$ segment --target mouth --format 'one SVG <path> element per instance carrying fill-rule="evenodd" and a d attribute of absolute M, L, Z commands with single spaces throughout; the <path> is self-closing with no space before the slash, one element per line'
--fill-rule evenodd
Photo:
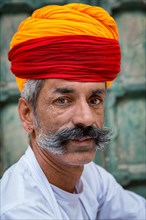
<path fill-rule="evenodd" d="M 79 141 L 79 142 L 91 139 L 94 139 L 89 136 L 85 136 L 87 137 L 77 138 L 73 138 L 69 140 L 74 141 Z"/>
<path fill-rule="evenodd" d="M 94 139 L 90 137 L 91 138 L 87 137 L 83 137 L 85 138 L 75 139 L 69 140 L 68 145 L 67 143 L 68 151 L 72 152 L 76 152 L 81 153 L 90 152 L 94 150 L 95 150 L 95 141 Z"/>
<path fill-rule="evenodd" d="M 93 139 L 90 137 L 82 137 L 84 138 L 76 139 L 75 140 L 75 141 L 84 142 L 82 141 L 87 141 Z"/>
<path fill-rule="evenodd" d="M 84 146 L 88 145 L 92 142 L 93 142 L 94 139 L 90 137 L 82 137 L 84 138 L 76 139 L 72 139 L 68 142 L 70 142 L 76 145 Z"/>

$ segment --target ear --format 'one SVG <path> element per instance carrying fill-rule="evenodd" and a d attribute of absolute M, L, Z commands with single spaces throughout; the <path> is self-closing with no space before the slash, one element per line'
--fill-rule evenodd
<path fill-rule="evenodd" d="M 32 107 L 25 98 L 21 98 L 19 99 L 18 108 L 19 116 L 21 120 L 23 126 L 27 133 L 28 132 L 29 134 L 33 132 L 34 126 L 34 118 L 33 111 Z"/>

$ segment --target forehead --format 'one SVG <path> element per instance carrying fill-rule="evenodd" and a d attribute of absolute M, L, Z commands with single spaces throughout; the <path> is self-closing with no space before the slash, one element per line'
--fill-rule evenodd
<path fill-rule="evenodd" d="M 70 89 L 70 91 L 78 93 L 76 92 L 80 92 L 79 93 L 83 92 L 87 93 L 96 90 L 100 90 L 104 92 L 105 92 L 106 88 L 105 87 L 105 82 L 77 82 L 71 81 L 60 79 L 46 79 L 44 85 L 42 89 L 42 92 L 53 93 L 55 91 L 62 91 L 58 89 Z"/>

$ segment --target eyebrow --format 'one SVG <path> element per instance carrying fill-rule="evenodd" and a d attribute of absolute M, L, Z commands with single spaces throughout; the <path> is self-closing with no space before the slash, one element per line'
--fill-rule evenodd
<path fill-rule="evenodd" d="M 52 92 L 54 93 L 67 94 L 71 93 L 75 93 L 75 90 L 70 88 L 57 88 Z M 90 90 L 91 95 L 97 95 L 101 94 L 101 95 L 106 93 L 105 89 L 96 89 L 94 90 Z"/>
<path fill-rule="evenodd" d="M 68 93 L 74 93 L 76 91 L 74 89 L 66 88 L 58 88 L 54 90 L 53 93 L 67 94 Z"/>
<path fill-rule="evenodd" d="M 106 90 L 104 89 L 98 89 L 94 90 L 91 90 L 91 94 L 93 95 L 97 95 L 101 94 L 101 95 L 106 93 Z"/>

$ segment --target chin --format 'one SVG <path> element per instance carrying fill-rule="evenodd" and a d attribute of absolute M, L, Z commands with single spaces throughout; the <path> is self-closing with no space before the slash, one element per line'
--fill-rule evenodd
<path fill-rule="evenodd" d="M 95 154 L 96 151 L 91 151 L 89 152 L 80 152 L 68 153 L 64 154 L 64 160 L 67 164 L 75 166 L 84 166 L 84 165 L 89 163 L 94 160 Z"/>

